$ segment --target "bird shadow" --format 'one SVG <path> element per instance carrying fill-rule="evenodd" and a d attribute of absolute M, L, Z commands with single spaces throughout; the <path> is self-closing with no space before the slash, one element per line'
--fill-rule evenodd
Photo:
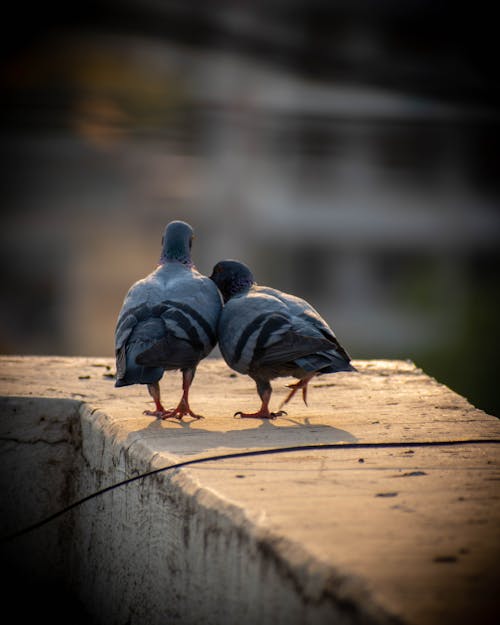
<path fill-rule="evenodd" d="M 307 416 L 302 422 L 285 416 L 274 419 L 245 419 L 249 427 L 229 429 L 225 431 L 208 429 L 199 426 L 204 421 L 190 420 L 177 421 L 172 424 L 179 427 L 165 427 L 165 421 L 154 420 L 146 427 L 130 433 L 128 439 L 130 446 L 137 441 L 154 440 L 154 450 L 158 452 L 187 456 L 220 449 L 249 449 L 328 443 L 357 442 L 357 438 L 349 432 L 326 424 L 311 423 Z"/>

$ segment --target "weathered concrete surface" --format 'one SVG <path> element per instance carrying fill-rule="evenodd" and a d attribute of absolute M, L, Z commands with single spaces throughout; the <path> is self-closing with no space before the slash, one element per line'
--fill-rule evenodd
<path fill-rule="evenodd" d="M 201 421 L 158 421 L 141 413 L 150 403 L 145 387 L 113 388 L 113 361 L 97 358 L 5 358 L 0 359 L 0 394 L 12 398 L 5 405 L 40 397 L 75 401 L 81 418 L 74 455 L 66 468 L 74 481 L 66 488 L 70 501 L 144 470 L 195 457 L 242 450 L 316 443 L 338 443 L 338 448 L 208 462 L 136 482 L 87 503 L 59 520 L 67 577 L 91 612 L 103 623 L 386 623 L 431 624 L 495 622 L 500 605 L 500 444 L 500 421 L 472 407 L 468 402 L 406 362 L 377 361 L 355 362 L 360 373 L 325 376 L 311 385 L 308 408 L 295 398 L 288 407 L 288 416 L 271 422 L 232 419 L 234 411 L 256 409 L 258 401 L 252 380 L 232 373 L 218 358 L 202 362 L 190 394 L 193 409 L 207 417 Z M 168 373 L 161 384 L 166 406 L 178 402 L 181 376 Z M 1 423 L 3 444 L 11 444 L 18 423 L 3 418 L 10 411 L 4 407 Z M 283 380 L 275 382 L 274 407 L 284 397 Z M 369 448 L 342 447 L 343 443 L 373 443 Z M 411 447 L 410 442 L 429 442 L 429 447 Z M 33 407 L 33 423 L 40 423 L 40 413 Z M 439 445 L 447 441 L 463 441 L 457 446 Z M 384 443 L 402 443 L 398 448 L 383 447 Z M 62 503 L 53 501 L 52 512 Z"/>

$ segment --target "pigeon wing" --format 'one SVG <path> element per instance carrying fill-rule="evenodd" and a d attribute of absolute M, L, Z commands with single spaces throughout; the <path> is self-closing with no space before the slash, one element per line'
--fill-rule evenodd
<path fill-rule="evenodd" d="M 274 343 L 256 350 L 254 355 L 253 364 L 259 366 L 266 366 L 278 363 L 289 362 L 313 353 L 331 349 L 331 343 L 325 339 L 298 334 L 294 330 L 289 330 L 281 335 L 278 341 Z"/>
<path fill-rule="evenodd" d="M 259 287 L 259 290 L 280 300 L 287 308 L 294 320 L 294 325 L 299 333 L 308 335 L 312 333 L 315 335 L 321 336 L 331 343 L 329 347 L 324 349 L 333 349 L 338 355 L 342 359 L 349 361 L 351 360 L 350 356 L 340 343 L 335 334 L 325 320 L 311 304 L 302 298 L 268 287 Z"/>
<path fill-rule="evenodd" d="M 135 362 L 140 365 L 152 367 L 163 367 L 171 369 L 180 369 L 192 367 L 201 359 L 201 351 L 194 350 L 188 341 L 181 339 L 169 334 L 138 355 Z"/>

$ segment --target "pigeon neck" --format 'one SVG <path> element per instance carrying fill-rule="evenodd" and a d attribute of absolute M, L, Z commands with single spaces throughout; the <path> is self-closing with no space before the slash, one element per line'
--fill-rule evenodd
<path fill-rule="evenodd" d="M 166 258 L 162 256 L 159 261 L 159 266 L 162 266 L 166 264 L 170 264 L 174 263 L 177 264 L 181 264 L 187 267 L 194 267 L 194 266 L 193 262 L 189 259 L 182 260 L 175 258 Z"/>
<path fill-rule="evenodd" d="M 167 262 L 177 262 L 188 266 L 192 266 L 193 264 L 189 251 L 185 250 L 178 248 L 180 249 L 173 249 L 163 250 L 160 259 L 160 264 L 164 264 Z"/>
<path fill-rule="evenodd" d="M 240 295 L 248 291 L 254 284 L 253 280 L 247 277 L 242 277 L 236 279 L 232 281 L 230 285 L 225 289 L 224 298 L 226 302 L 233 297 Z"/>

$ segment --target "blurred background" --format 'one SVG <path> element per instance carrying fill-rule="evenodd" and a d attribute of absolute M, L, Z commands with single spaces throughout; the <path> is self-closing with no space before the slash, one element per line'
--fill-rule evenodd
<path fill-rule="evenodd" d="M 500 415 L 498 388 L 500 217 L 499 100 L 495 22 L 480 2 L 464 8 L 454 3 L 408 0 L 330 0 L 211 1 L 103 0 L 69 5 L 48 2 L 12 7 L 2 23 L 0 139 L 1 171 L 0 261 L 1 265 L 0 353 L 112 356 L 115 320 L 128 287 L 156 267 L 163 228 L 170 219 L 185 219 L 195 228 L 194 261 L 204 274 L 221 258 L 243 259 L 253 270 L 258 281 L 307 298 L 323 314 L 353 358 L 408 358 L 491 414 Z"/>

